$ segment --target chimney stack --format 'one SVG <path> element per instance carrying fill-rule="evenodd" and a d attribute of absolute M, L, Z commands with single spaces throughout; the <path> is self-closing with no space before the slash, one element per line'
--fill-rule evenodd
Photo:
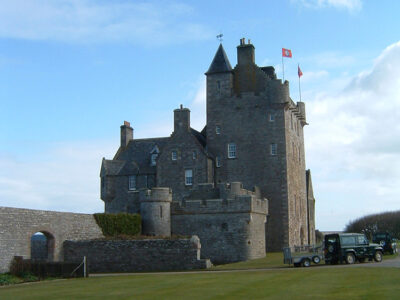
<path fill-rule="evenodd" d="M 241 38 L 243 39 L 240 39 L 240 44 L 237 48 L 238 65 L 244 65 L 255 64 L 255 47 L 250 43 L 250 39 L 248 40 L 248 44 L 246 44 L 245 38 Z"/>
<path fill-rule="evenodd" d="M 182 130 L 189 131 L 190 129 L 190 110 L 187 108 L 183 108 L 182 104 L 181 106 L 180 104 L 180 108 L 174 110 L 174 132 L 176 132 Z"/>
<path fill-rule="evenodd" d="M 130 140 L 133 140 L 133 128 L 131 127 L 129 122 L 125 121 L 124 120 L 124 124 L 120 127 L 121 129 L 121 147 L 126 147 Z"/>

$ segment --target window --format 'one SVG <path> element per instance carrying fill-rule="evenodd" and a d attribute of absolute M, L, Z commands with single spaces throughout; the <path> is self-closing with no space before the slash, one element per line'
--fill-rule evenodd
<path fill-rule="evenodd" d="M 197 158 L 197 153 L 195 150 L 192 152 L 192 156 L 193 160 L 196 160 Z"/>
<path fill-rule="evenodd" d="M 217 168 L 221 167 L 221 160 L 220 156 L 217 156 L 216 159 L 216 167 L 219 167 Z"/>
<path fill-rule="evenodd" d="M 185 171 L 185 185 L 192 185 L 193 183 L 193 173 L 192 169 L 188 169 L 186 170 Z"/>
<path fill-rule="evenodd" d="M 269 113 L 269 120 L 270 122 L 274 122 L 275 120 L 275 115 L 271 113 L 270 115 Z"/>
<path fill-rule="evenodd" d="M 134 174 L 133 176 L 129 176 L 129 190 L 136 190 L 136 177 Z"/>
<path fill-rule="evenodd" d="M 171 159 L 173 160 L 177 160 L 177 152 L 176 151 L 172 151 L 171 154 Z"/>
<path fill-rule="evenodd" d="M 220 81 L 218 81 L 216 82 L 217 86 L 217 90 L 219 93 L 221 89 L 221 85 Z"/>
<path fill-rule="evenodd" d="M 151 151 L 150 154 L 150 164 L 151 166 L 155 166 L 156 164 L 156 160 L 160 151 L 159 150 L 158 146 L 156 144 Z"/>
<path fill-rule="evenodd" d="M 163 217 L 163 212 L 161 204 L 160 206 L 160 219 L 164 218 Z"/>
<path fill-rule="evenodd" d="M 217 125 L 215 129 L 216 134 L 219 135 L 221 133 L 221 129 L 219 125 Z"/>
<path fill-rule="evenodd" d="M 273 155 L 277 155 L 277 144 L 271 144 L 270 147 L 270 154 Z"/>
<path fill-rule="evenodd" d="M 151 155 L 151 166 L 155 166 L 156 164 L 156 160 L 158 156 L 158 154 L 156 153 L 152 154 Z"/>
<path fill-rule="evenodd" d="M 228 158 L 236 158 L 236 144 L 234 143 L 229 143 L 228 146 Z"/>

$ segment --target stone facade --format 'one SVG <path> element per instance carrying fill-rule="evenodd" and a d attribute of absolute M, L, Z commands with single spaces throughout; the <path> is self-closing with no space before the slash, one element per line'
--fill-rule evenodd
<path fill-rule="evenodd" d="M 202 186 L 197 190 L 182 203 L 174 202 L 172 208 L 172 230 L 174 234 L 183 235 L 194 234 L 198 235 L 202 243 L 202 256 L 210 258 L 213 263 L 217 264 L 241 261 L 258 258 L 265 257 L 265 227 L 266 217 L 268 210 L 268 203 L 266 199 L 260 199 L 256 192 L 252 192 L 242 189 L 241 183 L 236 182 L 227 187 L 225 184 L 220 184 L 215 190 L 212 184 Z"/>
<path fill-rule="evenodd" d="M 64 253 L 65 261 L 70 262 L 82 261 L 84 255 L 87 257 L 88 271 L 93 273 L 116 272 L 158 271 L 201 269 L 212 267 L 209 259 L 200 259 L 200 252 L 201 246 L 199 238 L 194 236 L 190 239 L 166 240 L 158 239 L 146 240 L 94 241 L 64 241 Z"/>
<path fill-rule="evenodd" d="M 9 264 L 14 256 L 22 256 L 29 259 L 31 255 L 31 236 L 38 232 L 42 232 L 47 238 L 48 248 L 48 261 L 59 261 L 63 259 L 63 251 L 62 244 L 66 239 L 71 240 L 90 239 L 104 237 L 93 216 L 94 215 L 49 211 L 24 209 L 5 207 L 0 207 L 0 273 L 8 271 Z"/>
<path fill-rule="evenodd" d="M 213 183 L 216 187 L 219 183 L 242 182 L 244 189 L 251 189 L 256 185 L 262 198 L 267 198 L 269 202 L 269 215 L 266 227 L 266 249 L 270 251 L 279 251 L 284 246 L 302 245 L 311 242 L 315 226 L 313 206 L 307 193 L 312 188 L 310 180 L 306 182 L 303 126 L 307 125 L 304 102 L 294 103 L 289 94 L 289 82 L 278 80 L 273 67 L 258 67 L 255 62 L 255 47 L 243 39 L 237 49 L 238 62 L 233 69 L 221 44 L 206 74 L 207 80 L 207 124 L 200 133 L 190 127 L 190 110 L 182 107 L 174 111 L 174 131 L 171 136 L 166 138 L 139 140 L 132 139 L 126 142 L 130 136 L 124 128 L 121 132 L 121 145 L 113 160 L 103 160 L 101 176 L 103 184 L 101 190 L 106 212 L 139 212 L 140 208 L 132 190 L 128 192 L 128 178 L 133 175 L 138 178 L 152 174 L 155 178 L 155 186 L 172 188 L 173 202 L 184 202 L 189 195 L 203 183 Z M 158 149 L 156 160 L 152 160 L 153 149 Z M 144 143 L 150 144 L 147 148 L 143 147 Z M 138 183 L 137 188 L 144 187 Z M 173 226 L 173 231 L 179 229 Z"/>

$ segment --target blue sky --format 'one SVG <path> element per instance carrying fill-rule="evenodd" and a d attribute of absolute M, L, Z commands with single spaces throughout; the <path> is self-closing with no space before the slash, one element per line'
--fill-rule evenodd
<path fill-rule="evenodd" d="M 272 65 L 282 78 L 281 47 L 292 49 L 293 59 L 285 59 L 285 78 L 290 81 L 292 100 L 299 101 L 297 63 L 302 67 L 302 98 L 306 105 L 309 126 L 305 129 L 307 168 L 311 168 L 316 199 L 316 227 L 322 230 L 340 230 L 351 220 L 365 214 L 399 209 L 400 175 L 400 42 L 398 37 L 400 1 L 325 0 L 251 1 L 134 1 L 0 0 L 0 206 L 7 206 L 92 213 L 103 211 L 103 203 L 99 198 L 99 171 L 102 157 L 111 158 L 119 145 L 119 127 L 125 120 L 130 121 L 135 130 L 135 137 L 167 136 L 172 132 L 173 110 L 181 104 L 192 109 L 192 127 L 201 130 L 205 123 L 205 75 L 219 43 L 215 36 L 222 31 L 224 35 L 223 44 L 232 65 L 236 65 L 236 47 L 243 36 L 256 46 L 256 62 L 259 66 Z"/>

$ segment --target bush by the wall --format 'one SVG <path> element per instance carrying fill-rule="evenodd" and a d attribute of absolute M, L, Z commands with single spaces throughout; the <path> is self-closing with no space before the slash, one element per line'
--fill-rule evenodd
<path fill-rule="evenodd" d="M 110 236 L 129 235 L 127 236 L 139 235 L 141 232 L 141 218 L 139 214 L 132 214 L 122 213 L 114 214 L 102 213 L 93 214 L 97 223 L 106 237 Z"/>

